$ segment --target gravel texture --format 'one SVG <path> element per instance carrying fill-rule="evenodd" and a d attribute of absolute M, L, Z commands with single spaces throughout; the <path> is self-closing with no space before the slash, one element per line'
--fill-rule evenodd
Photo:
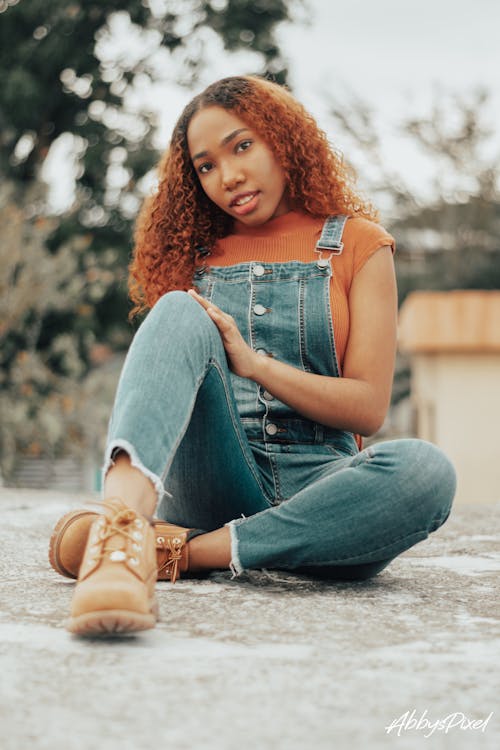
<path fill-rule="evenodd" d="M 274 571 L 252 571 L 232 580 L 230 572 L 214 572 L 205 579 L 158 583 L 161 620 L 154 631 L 116 639 L 78 639 L 63 629 L 74 583 L 57 575 L 47 564 L 47 547 L 51 529 L 61 514 L 91 498 L 40 491 L 0 489 L 2 511 L 0 571 L 0 713 L 2 750 L 130 750 L 184 748 L 188 750 L 377 750 L 381 748 L 496 749 L 500 747 L 500 643 L 498 574 L 500 570 L 499 505 L 458 505 L 445 525 L 427 540 L 406 552 L 375 578 L 365 582 L 330 582 Z M 402 716 L 400 724 L 387 733 L 386 728 Z M 482 722 L 482 726 L 465 728 L 471 721 Z"/>

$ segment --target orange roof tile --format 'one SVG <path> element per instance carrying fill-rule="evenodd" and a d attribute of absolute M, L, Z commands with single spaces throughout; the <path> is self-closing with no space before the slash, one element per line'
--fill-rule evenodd
<path fill-rule="evenodd" d="M 458 290 L 446 292 L 420 291 L 409 294 L 401 307 L 398 337 L 400 350 L 404 352 L 500 352 L 500 291 L 474 290 Z"/>

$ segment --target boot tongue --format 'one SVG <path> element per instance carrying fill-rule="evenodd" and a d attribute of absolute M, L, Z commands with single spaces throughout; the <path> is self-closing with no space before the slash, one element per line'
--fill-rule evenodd
<path fill-rule="evenodd" d="M 137 517 L 137 514 L 131 508 L 122 507 L 111 508 L 111 503 L 107 503 L 105 515 L 116 529 L 124 529 L 122 530 L 129 533 L 132 531 L 131 526 Z M 105 541 L 105 551 L 126 550 L 128 537 L 116 531 Z"/>
<path fill-rule="evenodd" d="M 125 527 L 131 524 L 137 518 L 137 514 L 131 509 L 127 508 L 119 511 L 112 519 L 115 526 L 121 527 Z"/>

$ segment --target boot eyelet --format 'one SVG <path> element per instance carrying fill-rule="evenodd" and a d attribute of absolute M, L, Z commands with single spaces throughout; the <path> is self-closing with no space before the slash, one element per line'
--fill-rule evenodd
<path fill-rule="evenodd" d="M 137 541 L 141 541 L 143 538 L 143 537 L 142 533 L 136 531 L 132 533 L 132 537 Z"/>
<path fill-rule="evenodd" d="M 109 559 L 112 561 L 117 562 L 121 562 L 125 560 L 126 559 L 126 555 L 124 551 L 122 550 L 115 550 L 109 555 Z"/>

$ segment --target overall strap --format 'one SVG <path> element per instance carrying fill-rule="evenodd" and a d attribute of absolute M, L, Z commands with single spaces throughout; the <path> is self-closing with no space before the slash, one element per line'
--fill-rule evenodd
<path fill-rule="evenodd" d="M 344 245 L 343 246 L 342 238 L 343 230 L 348 217 L 343 215 L 334 215 L 328 217 L 325 221 L 323 226 L 321 235 L 316 245 L 316 250 L 329 250 L 334 255 L 339 255 L 342 253 Z"/>

